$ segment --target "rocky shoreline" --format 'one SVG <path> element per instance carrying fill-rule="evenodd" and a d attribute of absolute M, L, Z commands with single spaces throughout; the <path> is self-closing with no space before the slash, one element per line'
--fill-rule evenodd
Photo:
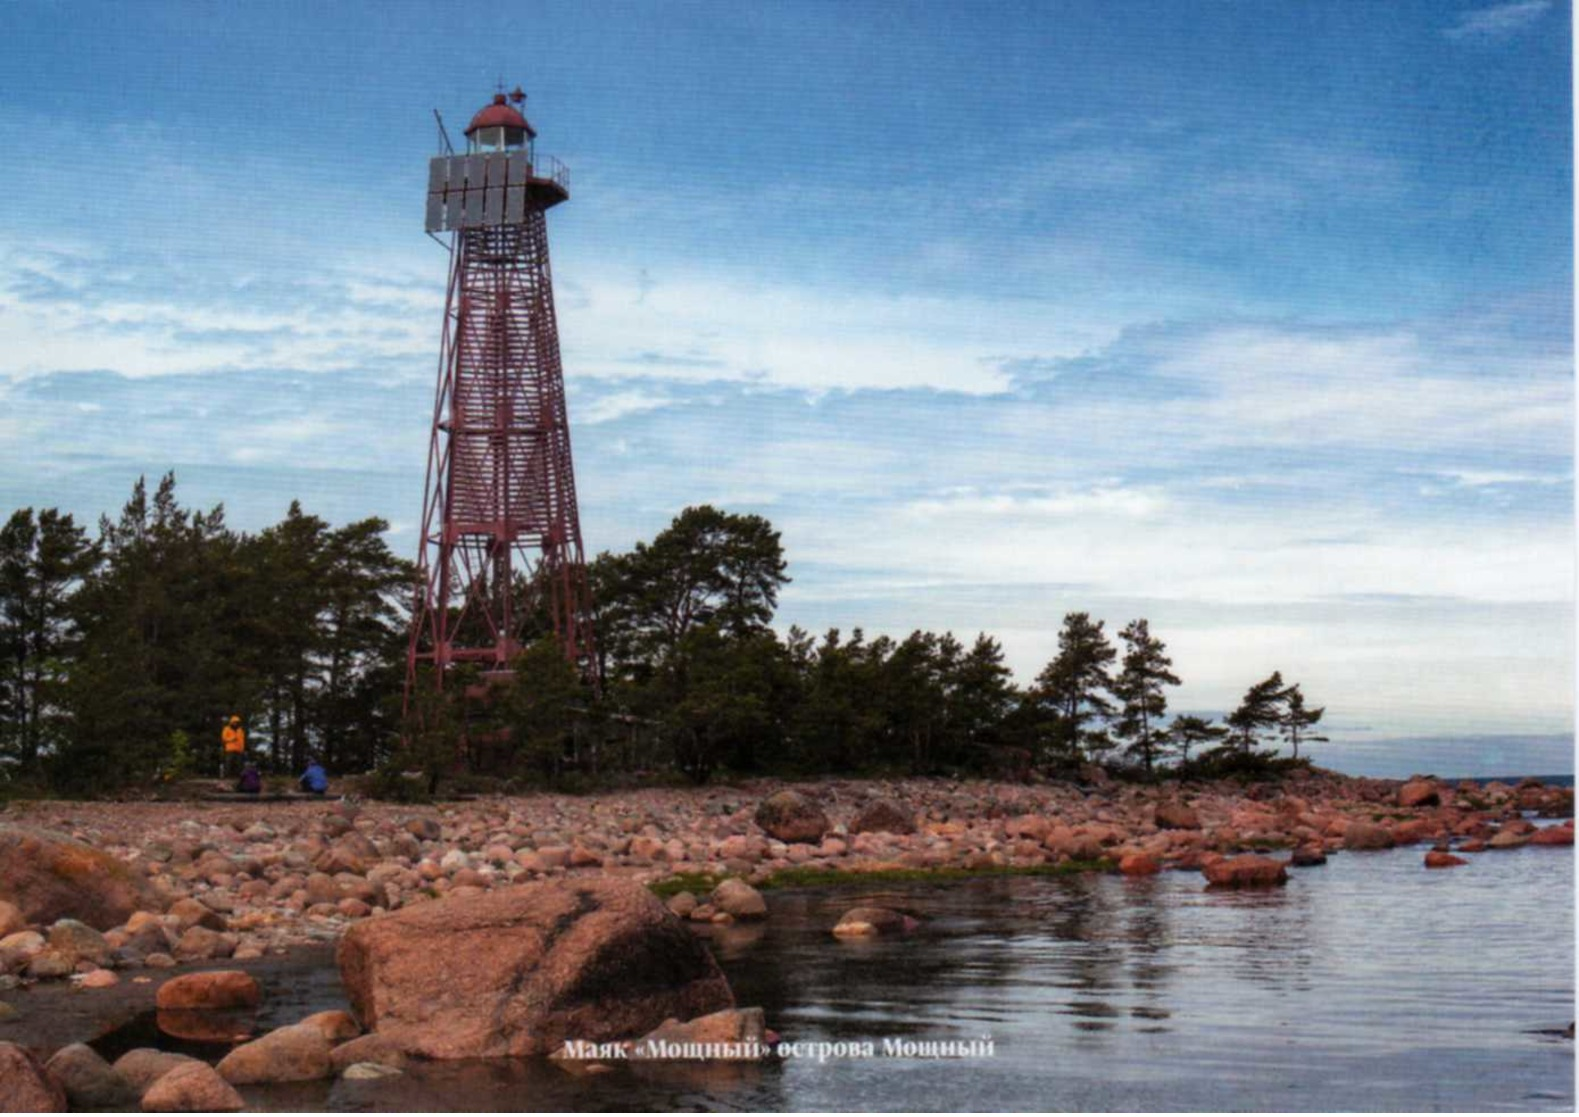
<path fill-rule="evenodd" d="M 403 1058 L 550 1053 L 566 1040 L 641 1042 L 644 1037 L 757 1045 L 769 1038 L 759 1010 L 740 1009 L 680 927 L 770 918 L 773 885 L 934 874 L 1099 871 L 1141 875 L 1176 869 L 1201 873 L 1206 887 L 1276 887 L 1295 871 L 1341 851 L 1427 845 L 1422 872 L 1524 845 L 1572 845 L 1572 790 L 1535 783 L 1450 786 L 1425 777 L 1400 783 L 1311 773 L 1277 784 L 1120 785 L 1093 771 L 1084 785 L 905 780 L 640 790 L 576 797 L 538 795 L 419 807 L 380 803 L 35 803 L 0 811 L 0 1059 L 18 1064 L 0 1080 L 38 1083 L 27 1099 L 0 1091 L 0 1104 L 67 1101 L 56 1035 L 5 1044 L 6 989 L 70 984 L 73 996 L 113 998 L 122 979 L 170 989 L 178 964 L 251 966 L 305 944 L 336 944 L 355 1015 L 307 1019 L 238 1047 L 210 1077 L 193 1069 L 154 1092 L 162 1072 L 135 1091 L 144 1108 L 180 1108 L 196 1096 L 221 1109 L 232 1100 L 220 1087 L 279 1076 L 395 1073 Z M 829 927 L 830 939 L 904 933 L 915 925 L 909 915 L 863 906 Z M 482 1002 L 502 1025 L 479 1032 L 461 1021 Z M 440 990 L 450 995 L 453 1018 L 442 1021 L 427 1008 Z M 675 980 L 635 992 L 645 973 L 671 973 Z M 1538 829 L 1528 814 L 1568 818 L 1564 825 Z M 526 952 L 496 949 L 502 927 Z M 76 1050 L 67 1063 L 101 1072 Z M 195 1002 L 177 1007 L 197 1012 L 226 1007 Z M 428 959 L 442 954 L 454 980 Z"/>

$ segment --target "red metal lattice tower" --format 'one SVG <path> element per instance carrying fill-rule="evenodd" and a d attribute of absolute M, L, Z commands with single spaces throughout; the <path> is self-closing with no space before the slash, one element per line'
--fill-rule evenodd
<path fill-rule="evenodd" d="M 557 160 L 534 153 L 535 133 L 518 108 L 524 94 L 498 95 L 467 126 L 467 153 L 439 155 L 430 165 L 426 228 L 430 234 L 448 234 L 450 268 L 422 521 L 419 595 L 410 637 L 406 691 L 408 709 L 420 666 L 432 665 L 441 685 L 451 665 L 477 663 L 486 677 L 505 670 L 528 638 L 551 627 L 566 657 L 590 677 L 596 664 L 591 604 L 584 563 L 550 269 L 545 211 L 568 199 L 568 173 Z"/>

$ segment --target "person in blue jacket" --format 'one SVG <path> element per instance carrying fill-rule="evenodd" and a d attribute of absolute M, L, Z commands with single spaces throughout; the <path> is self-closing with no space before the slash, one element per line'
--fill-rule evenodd
<path fill-rule="evenodd" d="M 301 789 L 317 795 L 324 795 L 328 787 L 328 778 L 322 765 L 318 761 L 312 760 L 299 780 Z"/>

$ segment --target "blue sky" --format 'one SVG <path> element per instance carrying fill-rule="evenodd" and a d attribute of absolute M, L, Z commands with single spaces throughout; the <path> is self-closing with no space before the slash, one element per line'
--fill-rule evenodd
<path fill-rule="evenodd" d="M 1570 732 L 1573 688 L 1573 287 L 1570 23 L 1563 3 L 1181 3 L 372 5 L 44 4 L 0 6 L 0 122 L 8 200 L 0 209 L 0 507 L 55 504 L 90 518 L 119 505 L 136 474 L 176 468 L 188 500 L 222 501 L 239 527 L 276 520 L 293 496 L 332 519 L 383 514 L 400 551 L 413 552 L 445 263 L 420 226 L 435 106 L 457 132 L 500 80 L 525 85 L 540 147 L 571 165 L 572 199 L 549 219 L 584 525 L 589 548 L 624 548 L 702 500 L 765 514 L 783 530 L 792 566 L 781 622 L 903 633 L 916 626 L 998 634 L 1023 680 L 1051 655 L 1064 611 L 1152 619 L 1186 681 L 1174 705 L 1215 711 L 1275 666 L 1330 708 L 1340 753 L 1376 769 L 1387 737 L 1504 735 L 1501 743 L 1408 754 L 1452 772 L 1504 765 L 1571 769 L 1567 745 L 1507 743 L 1508 738 Z"/>

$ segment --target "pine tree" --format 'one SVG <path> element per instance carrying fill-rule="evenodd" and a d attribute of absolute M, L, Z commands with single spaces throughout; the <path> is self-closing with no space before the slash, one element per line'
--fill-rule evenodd
<path fill-rule="evenodd" d="M 1103 632 L 1104 621 L 1092 622 L 1087 612 L 1066 614 L 1059 638 L 1059 652 L 1037 677 L 1030 699 L 1043 713 L 1043 757 L 1059 764 L 1071 764 L 1090 754 L 1099 754 L 1111 745 L 1105 733 L 1087 726 L 1092 722 L 1110 718 L 1115 707 L 1109 697 L 1113 684 L 1109 669 L 1117 654 Z"/>
<path fill-rule="evenodd" d="M 1167 738 L 1174 751 L 1180 758 L 1180 769 L 1189 767 L 1191 749 L 1200 746 L 1204 749 L 1221 742 L 1228 732 L 1226 727 L 1213 724 L 1210 720 L 1191 715 L 1181 715 L 1174 718 L 1168 729 Z"/>
<path fill-rule="evenodd" d="M 1290 744 L 1293 757 L 1297 759 L 1301 742 L 1309 743 L 1326 742 L 1329 738 L 1315 733 L 1314 728 L 1321 720 L 1325 711 L 1324 707 L 1309 709 L 1305 708 L 1305 701 L 1299 685 L 1295 683 L 1284 692 L 1285 706 L 1280 725 L 1282 736 Z"/>
<path fill-rule="evenodd" d="M 1122 705 L 1114 727 L 1116 737 L 1127 743 L 1126 754 L 1142 762 L 1147 773 L 1151 775 L 1164 735 L 1159 725 L 1168 707 L 1163 687 L 1180 685 L 1180 679 L 1171 671 L 1172 661 L 1165 653 L 1165 644 L 1149 634 L 1149 623 L 1144 619 L 1137 619 L 1120 632 L 1126 648 L 1120 674 L 1113 684 L 1113 692 Z"/>
<path fill-rule="evenodd" d="M 1237 709 L 1226 718 L 1231 743 L 1244 755 L 1252 753 L 1264 734 L 1276 730 L 1282 725 L 1287 692 L 1280 673 L 1276 672 L 1249 688 Z"/>
<path fill-rule="evenodd" d="M 0 530 L 0 757 L 9 757 L 24 772 L 34 776 L 41 757 L 58 747 L 66 729 L 66 710 L 61 706 L 62 690 L 78 637 L 70 599 L 97 561 L 97 553 L 70 515 L 63 515 L 56 509 L 44 509 L 35 516 L 31 508 L 16 511 Z"/>

